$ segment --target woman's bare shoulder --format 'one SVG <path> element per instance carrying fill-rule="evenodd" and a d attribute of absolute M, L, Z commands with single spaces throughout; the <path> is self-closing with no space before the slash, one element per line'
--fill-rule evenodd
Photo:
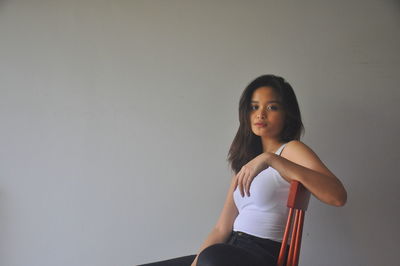
<path fill-rule="evenodd" d="M 301 141 L 297 140 L 293 140 L 288 142 L 282 152 L 281 156 L 291 161 L 308 168 L 321 172 L 325 174 L 335 176 L 326 166 L 314 151 L 307 145 Z"/>
<path fill-rule="evenodd" d="M 288 142 L 287 142 L 283 150 L 282 151 L 281 156 L 287 158 L 287 159 L 291 158 L 296 157 L 301 153 L 303 153 L 308 150 L 309 152 L 310 150 L 312 151 L 306 144 L 301 141 L 297 140 L 292 140 Z"/>

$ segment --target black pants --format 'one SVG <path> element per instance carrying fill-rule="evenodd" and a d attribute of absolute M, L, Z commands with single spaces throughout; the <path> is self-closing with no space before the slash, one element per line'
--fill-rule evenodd
<path fill-rule="evenodd" d="M 277 261 L 281 245 L 281 243 L 273 240 L 261 238 L 241 232 L 233 231 L 227 243 L 220 243 L 212 245 L 203 250 L 199 255 L 197 263 L 197 266 L 269 266 L 267 265 L 275 266 Z M 194 253 L 194 255 L 190 255 L 152 263 L 139 265 L 137 266 L 190 266 L 196 256 Z"/>

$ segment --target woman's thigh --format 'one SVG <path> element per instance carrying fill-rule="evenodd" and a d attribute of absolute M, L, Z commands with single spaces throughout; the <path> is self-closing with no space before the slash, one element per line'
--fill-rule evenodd
<path fill-rule="evenodd" d="M 210 246 L 203 250 L 199 255 L 198 259 L 197 266 L 254 266 L 261 266 L 274 265 L 273 260 L 269 261 L 262 255 L 245 248 L 224 243 L 218 243 Z"/>
<path fill-rule="evenodd" d="M 161 261 L 150 263 L 138 265 L 136 266 L 190 266 L 194 260 L 196 256 L 197 255 L 189 255 L 187 256 L 179 257 L 171 259 Z"/>

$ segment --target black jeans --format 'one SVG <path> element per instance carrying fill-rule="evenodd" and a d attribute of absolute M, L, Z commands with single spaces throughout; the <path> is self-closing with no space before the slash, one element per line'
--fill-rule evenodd
<path fill-rule="evenodd" d="M 281 243 L 273 240 L 261 238 L 241 232 L 233 231 L 226 243 L 220 243 L 212 245 L 203 250 L 199 255 L 197 263 L 197 266 L 267 266 L 269 265 L 274 266 L 276 265 L 281 245 Z M 147 264 L 137 265 L 140 266 L 190 266 L 197 255 L 190 255 L 171 259 Z"/>

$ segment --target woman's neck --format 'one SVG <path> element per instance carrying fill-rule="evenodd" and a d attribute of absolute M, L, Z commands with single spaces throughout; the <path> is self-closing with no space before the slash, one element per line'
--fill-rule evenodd
<path fill-rule="evenodd" d="M 269 152 L 273 153 L 276 152 L 283 143 L 276 139 L 271 139 L 261 138 L 261 140 L 263 148 L 263 152 Z"/>

